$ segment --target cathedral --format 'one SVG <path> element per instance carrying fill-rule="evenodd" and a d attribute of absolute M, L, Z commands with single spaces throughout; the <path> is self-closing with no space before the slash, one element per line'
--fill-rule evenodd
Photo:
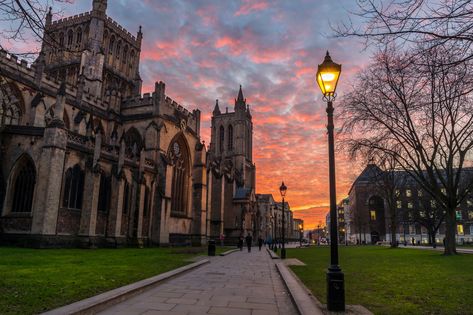
<path fill-rule="evenodd" d="M 143 35 L 140 27 L 135 36 L 106 15 L 107 0 L 92 0 L 92 11 L 54 21 L 51 13 L 47 14 L 41 52 L 32 66 L 3 51 L 0 55 L 0 243 L 34 247 L 165 246 L 171 244 L 204 244 L 208 238 L 226 237 L 230 240 L 256 231 L 255 166 L 252 161 L 252 117 L 240 86 L 233 112 L 221 112 L 217 101 L 212 117 L 210 147 L 205 146 L 200 135 L 201 113 L 198 109 L 190 111 L 169 97 L 164 82 L 156 82 L 152 93 L 142 93 L 142 82 L 139 71 L 140 54 Z"/>

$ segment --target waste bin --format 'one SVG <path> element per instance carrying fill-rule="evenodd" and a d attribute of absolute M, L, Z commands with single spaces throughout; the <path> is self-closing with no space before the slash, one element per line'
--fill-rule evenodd
<path fill-rule="evenodd" d="M 208 245 L 208 256 L 215 256 L 216 250 L 216 244 L 215 240 L 209 240 Z"/>

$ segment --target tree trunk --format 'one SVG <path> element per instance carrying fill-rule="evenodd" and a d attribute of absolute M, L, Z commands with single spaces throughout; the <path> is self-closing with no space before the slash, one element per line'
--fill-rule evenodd
<path fill-rule="evenodd" d="M 392 221 L 391 224 L 391 248 L 397 248 L 398 246 L 398 244 L 396 236 L 397 224 L 396 226 L 395 221 Z"/>
<path fill-rule="evenodd" d="M 431 236 L 431 243 L 433 248 L 436 248 L 436 231 L 432 231 Z"/>
<path fill-rule="evenodd" d="M 456 236 L 456 224 L 455 209 L 449 209 L 445 210 L 447 211 L 445 219 L 446 230 L 445 235 L 445 242 L 444 255 L 453 255 L 457 254 L 456 249 L 455 234 Z"/>

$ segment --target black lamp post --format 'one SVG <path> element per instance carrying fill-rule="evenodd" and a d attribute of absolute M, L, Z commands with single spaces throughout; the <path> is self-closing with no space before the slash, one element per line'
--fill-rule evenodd
<path fill-rule="evenodd" d="M 332 103 L 336 96 L 336 89 L 341 70 L 341 65 L 334 63 L 327 51 L 324 61 L 318 66 L 317 75 L 317 82 L 324 96 L 324 99 L 327 103 L 327 109 L 326 109 L 328 120 L 327 128 L 328 132 L 329 164 L 330 207 L 330 231 L 331 261 L 327 273 L 327 307 L 329 311 L 345 311 L 345 305 L 344 280 L 344 275 L 338 264 L 338 248 L 337 225 L 336 187 L 335 178 L 334 138 L 334 132 L 333 113 L 334 109 Z"/>
<path fill-rule="evenodd" d="M 280 187 L 280 193 L 282 197 L 282 244 L 281 255 L 281 259 L 285 259 L 286 258 L 285 241 L 285 218 L 284 209 L 285 203 L 284 198 L 286 194 L 287 188 L 284 184 L 284 182 L 282 182 L 282 184 Z"/>

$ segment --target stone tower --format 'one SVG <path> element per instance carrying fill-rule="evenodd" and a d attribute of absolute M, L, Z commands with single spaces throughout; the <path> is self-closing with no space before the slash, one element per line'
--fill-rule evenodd
<path fill-rule="evenodd" d="M 45 75 L 57 81 L 66 81 L 69 85 L 77 86 L 78 92 L 78 98 L 87 95 L 92 98 L 104 99 L 110 103 L 112 108 L 117 112 L 116 99 L 132 97 L 140 95 L 142 82 L 139 72 L 139 60 L 142 38 L 141 26 L 135 37 L 106 15 L 107 5 L 107 0 L 92 0 L 92 11 L 52 22 L 51 11 L 46 18 L 44 38 L 40 55 L 36 62 L 37 66 L 44 68 Z"/>
<path fill-rule="evenodd" d="M 228 112 L 228 108 L 222 113 L 217 100 L 212 116 L 211 125 L 211 140 L 209 152 L 209 188 L 210 193 L 208 223 L 209 233 L 213 238 L 223 234 L 228 238 L 237 238 L 242 234 L 253 233 L 254 225 L 255 166 L 252 160 L 252 142 L 253 128 L 252 117 L 241 87 L 241 85 L 235 103 L 233 112 Z"/>

